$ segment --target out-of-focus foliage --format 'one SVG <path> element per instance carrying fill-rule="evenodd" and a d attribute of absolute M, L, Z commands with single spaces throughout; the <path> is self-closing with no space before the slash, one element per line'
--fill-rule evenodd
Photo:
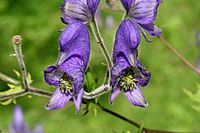
<path fill-rule="evenodd" d="M 154 42 L 150 44 L 144 41 L 140 45 L 140 60 L 152 74 L 152 78 L 149 86 L 142 89 L 149 104 L 147 108 L 140 108 L 132 106 L 128 103 L 123 94 L 118 97 L 113 105 L 109 105 L 108 100 L 109 93 L 98 99 L 100 103 L 113 110 L 150 128 L 178 131 L 200 131 L 199 122 L 200 117 L 199 113 L 191 107 L 192 102 L 183 91 L 183 87 L 192 92 L 196 92 L 196 84 L 200 82 L 200 78 L 193 72 L 189 69 L 163 45 L 155 38 L 150 39 Z M 59 7 L 63 1 L 51 0 L 42 1 L 40 0 L 0 0 L 0 62 L 0 71 L 11 76 L 16 77 L 12 70 L 15 69 L 19 71 L 17 62 L 15 57 L 9 55 L 14 53 L 11 41 L 12 36 L 19 33 L 23 39 L 23 52 L 28 71 L 31 75 L 34 81 L 32 85 L 42 88 L 53 92 L 54 88 L 44 83 L 43 70 L 50 64 L 54 63 L 57 57 L 58 49 L 58 39 L 60 35 L 58 31 L 66 26 L 60 22 L 61 13 Z M 99 111 L 97 117 L 94 117 L 94 113 L 90 112 L 85 116 L 81 114 L 74 114 L 74 106 L 70 103 L 63 109 L 55 111 L 48 111 L 43 108 L 48 102 L 47 98 L 33 96 L 32 98 L 24 97 L 17 99 L 17 103 L 23 107 L 25 118 L 32 128 L 36 123 L 40 122 L 44 128 L 44 132 L 50 133 L 65 132 L 80 132 L 84 133 L 89 132 L 101 133 L 130 131 L 133 132 L 137 130 L 134 126 L 129 125 L 118 119 Z M 200 7 L 199 0 L 164 0 L 160 6 L 156 23 L 162 30 L 163 34 L 170 43 L 191 62 L 195 64 L 198 54 L 196 34 L 200 31 Z M 106 70 L 105 61 L 97 44 L 91 33 L 91 45 L 90 72 L 85 78 L 94 79 L 93 83 L 89 83 L 92 87 L 98 78 L 97 86 L 104 80 Z M 123 16 L 123 12 L 105 10 L 101 12 L 103 25 L 100 30 L 111 54 L 115 31 Z M 13 103 L 6 106 L 0 105 L 0 129 L 6 132 L 12 116 Z M 116 22 L 113 28 L 105 29 L 105 20 L 108 15 L 112 15 Z M 0 81 L 0 91 L 4 91 L 9 89 L 7 83 Z M 116 4 L 118 10 L 119 4 Z"/>
<path fill-rule="evenodd" d="M 193 103 L 191 105 L 194 109 L 200 112 L 200 84 L 197 85 L 197 90 L 194 94 L 188 90 L 186 89 L 184 89 L 185 94 L 186 93 Z"/>

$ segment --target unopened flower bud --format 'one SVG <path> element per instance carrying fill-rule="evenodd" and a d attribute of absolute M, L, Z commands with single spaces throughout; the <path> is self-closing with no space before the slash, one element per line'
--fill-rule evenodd
<path fill-rule="evenodd" d="M 17 45 L 21 44 L 22 39 L 20 35 L 16 35 L 12 37 L 14 38 L 12 40 L 13 44 Z"/>

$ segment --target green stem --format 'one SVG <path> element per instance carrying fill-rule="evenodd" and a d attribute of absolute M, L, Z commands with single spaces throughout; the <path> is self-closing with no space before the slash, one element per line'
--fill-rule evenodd
<path fill-rule="evenodd" d="M 12 84 L 16 85 L 20 85 L 21 83 L 19 81 L 12 78 L 2 73 L 0 73 L 0 79 L 1 79 L 6 82 Z"/>
<path fill-rule="evenodd" d="M 103 40 L 103 38 L 102 38 L 97 25 L 96 21 L 93 19 L 90 24 L 90 26 L 97 41 L 97 42 L 99 45 L 105 57 L 109 70 L 110 70 L 112 66 L 112 62 L 109 54 L 105 44 Z"/>
<path fill-rule="evenodd" d="M 27 94 L 31 94 L 39 96 L 47 97 L 51 97 L 52 95 L 52 93 L 48 91 L 30 86 L 29 90 L 27 91 L 24 89 L 23 89 L 18 92 L 17 92 L 10 94 L 5 94 L 1 95 L 0 93 L 0 102 L 3 101 L 11 99 L 16 98 L 27 95 Z M 96 105 L 104 112 L 109 114 L 124 121 L 125 122 L 130 124 L 138 128 L 139 129 L 141 129 L 141 133 L 174 133 L 176 132 L 171 132 L 158 130 L 145 128 L 143 126 L 136 122 L 127 118 L 120 114 L 106 108 L 98 103 Z M 0 75 L 4 75 L 2 76 L 0 76 L 0 80 L 1 79 L 5 81 L 8 81 L 10 83 L 19 83 L 19 81 L 12 78 L 6 75 L 0 73 Z M 83 98 L 83 104 L 87 104 L 87 103 Z M 6 77 L 8 78 L 5 78 Z M 16 82 L 13 82 L 14 81 Z"/>
<path fill-rule="evenodd" d="M 0 101 L 8 100 L 11 99 L 24 96 L 28 93 L 25 89 L 24 89 L 20 90 L 20 91 L 9 94 L 0 94 Z"/>
<path fill-rule="evenodd" d="M 13 44 L 15 52 L 19 65 L 19 66 L 21 70 L 22 76 L 22 80 L 23 86 L 26 91 L 29 89 L 29 85 L 27 79 L 27 73 L 25 64 L 23 60 L 23 57 L 21 45 L 21 37 L 18 35 L 17 35 L 13 37 Z M 16 42 L 15 40 L 17 40 L 17 44 Z"/>
<path fill-rule="evenodd" d="M 143 127 L 142 125 L 128 118 L 127 118 L 120 114 L 106 108 L 99 103 L 95 104 L 104 112 L 109 114 L 117 118 L 122 120 L 127 123 L 128 123 L 136 127 L 140 130 L 140 133 L 178 133 L 176 132 L 172 132 L 160 130 L 155 129 L 151 129 Z"/>
<path fill-rule="evenodd" d="M 110 91 L 111 91 L 111 86 L 107 84 L 104 84 L 102 85 L 94 90 L 95 91 L 89 92 L 91 93 L 84 92 L 83 97 L 83 98 L 88 99 L 93 99 L 98 97 Z"/>
<path fill-rule="evenodd" d="M 185 58 L 174 48 L 168 43 L 162 35 L 157 37 L 159 38 L 159 40 L 169 49 L 176 55 L 178 56 L 180 60 L 184 62 L 188 67 L 194 71 L 199 75 L 200 75 L 200 71 L 197 69 L 196 68 L 195 66 L 194 66 Z"/>
<path fill-rule="evenodd" d="M 29 92 L 31 94 L 37 95 L 38 96 L 51 97 L 52 95 L 52 93 L 48 91 L 41 89 L 33 87 L 30 87 Z"/>

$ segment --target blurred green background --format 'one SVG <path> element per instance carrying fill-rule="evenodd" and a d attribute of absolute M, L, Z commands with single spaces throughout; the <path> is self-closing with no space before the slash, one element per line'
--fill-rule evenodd
<path fill-rule="evenodd" d="M 152 78 L 150 83 L 143 91 L 149 104 L 148 108 L 140 108 L 132 106 L 129 104 L 123 94 L 118 97 L 113 105 L 109 105 L 108 100 L 108 94 L 104 95 L 99 98 L 99 102 L 106 107 L 142 124 L 146 127 L 150 128 L 174 131 L 182 131 L 186 132 L 191 131 L 200 131 L 200 112 L 198 112 L 191 107 L 192 103 L 187 95 L 183 91 L 184 87 L 194 93 L 197 89 L 196 85 L 200 82 L 200 78 L 192 71 L 188 68 L 156 38 L 150 38 L 154 42 L 149 44 L 143 40 L 140 46 L 140 60 L 152 74 Z M 55 89 L 44 82 L 43 75 L 43 70 L 49 65 L 55 63 L 58 52 L 58 40 L 60 33 L 56 32 L 66 26 L 60 22 L 61 14 L 59 8 L 63 0 L 0 0 L 0 72 L 16 77 L 12 69 L 19 70 L 18 64 L 15 58 L 9 56 L 14 52 L 11 41 L 13 35 L 20 34 L 23 39 L 23 47 L 24 59 L 26 63 L 28 71 L 32 74 L 33 86 L 39 87 L 51 91 Z M 63 109 L 52 111 L 45 110 L 44 107 L 48 102 L 47 98 L 33 96 L 32 98 L 26 97 L 17 98 L 17 103 L 21 106 L 24 112 L 26 122 L 32 129 L 38 122 L 43 125 L 45 133 L 62 133 L 71 132 L 84 133 L 88 132 L 103 133 L 115 132 L 120 133 L 126 131 L 137 132 L 136 128 L 116 118 L 98 110 L 96 117 L 91 109 L 87 116 L 82 116 L 83 112 L 76 114 L 74 106 L 71 102 Z M 163 0 L 163 2 L 159 7 L 156 23 L 163 33 L 166 39 L 192 63 L 195 64 L 199 53 L 197 45 L 197 34 L 200 30 L 200 7 L 199 0 Z M 103 25 L 99 28 L 111 54 L 113 41 L 117 26 L 120 22 L 124 12 L 120 12 L 105 10 L 101 10 L 101 16 Z M 90 72 L 94 78 L 99 78 L 98 85 L 102 82 L 106 68 L 102 63 L 106 63 L 94 38 L 91 33 L 91 47 Z M 14 104 L 10 104 L 6 106 L 0 105 L 0 129 L 4 132 L 8 132 L 8 127 L 11 122 Z M 117 23 L 111 28 L 105 28 L 105 19 L 108 15 L 112 15 Z M 9 89 L 5 82 L 0 81 L 0 91 Z"/>

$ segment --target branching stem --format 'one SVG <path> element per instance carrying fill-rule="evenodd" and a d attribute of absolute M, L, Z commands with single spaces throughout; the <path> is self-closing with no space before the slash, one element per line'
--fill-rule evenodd
<path fill-rule="evenodd" d="M 90 26 L 92 30 L 93 35 L 94 35 L 96 40 L 100 47 L 105 58 L 107 63 L 108 69 L 106 73 L 105 81 L 104 82 L 100 87 L 89 93 L 88 92 L 84 92 L 83 98 L 84 97 L 86 99 L 93 99 L 98 97 L 111 90 L 110 83 L 110 71 L 112 67 L 112 63 L 111 58 L 108 51 L 103 39 L 99 31 L 98 26 L 94 18 L 90 23 Z"/>

